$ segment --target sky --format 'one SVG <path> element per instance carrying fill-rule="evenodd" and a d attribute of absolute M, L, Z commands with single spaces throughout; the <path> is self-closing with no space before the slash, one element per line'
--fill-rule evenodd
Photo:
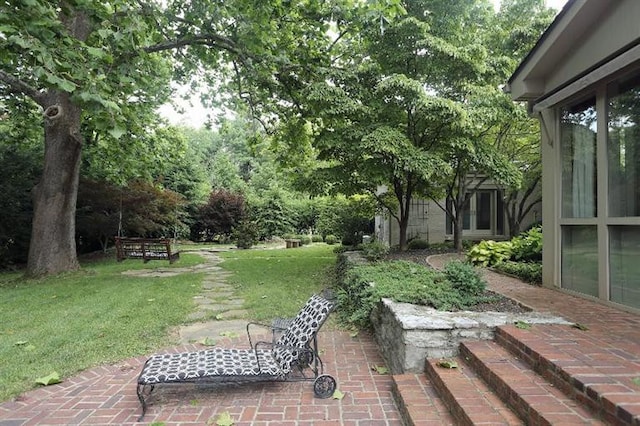
<path fill-rule="evenodd" d="M 159 111 L 162 117 L 166 118 L 172 125 L 183 125 L 198 128 L 203 126 L 207 121 L 209 112 L 201 105 L 197 95 L 195 95 L 192 102 L 185 101 L 179 98 L 177 102 L 180 108 L 184 110 L 184 113 L 179 113 L 174 106 L 170 104 L 166 104 L 160 107 Z M 568 0 L 545 0 L 547 6 L 560 11 Z M 500 0 L 492 0 L 496 8 L 499 8 Z"/>

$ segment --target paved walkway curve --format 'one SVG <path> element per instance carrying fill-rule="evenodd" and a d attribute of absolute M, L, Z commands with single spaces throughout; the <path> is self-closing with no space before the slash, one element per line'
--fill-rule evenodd
<path fill-rule="evenodd" d="M 346 332 L 323 329 L 319 336 L 319 344 L 326 371 L 338 380 L 338 389 L 344 393 L 343 399 L 318 399 L 314 397 L 311 382 L 253 384 L 229 386 L 158 386 L 149 401 L 150 405 L 142 424 L 191 426 L 215 424 L 219 416 L 229 414 L 237 426 L 251 425 L 260 426 L 318 426 L 339 425 L 352 426 L 401 425 L 400 415 L 393 401 L 391 375 L 379 375 L 374 367 L 384 364 L 372 337 L 364 332 L 355 337 Z M 141 410 L 136 394 L 136 378 L 147 356 L 141 356 L 114 364 L 91 368 L 54 386 L 42 387 L 26 393 L 11 401 L 0 403 L 0 426 L 53 425 L 135 425 Z M 208 337 L 218 346 L 248 347 L 245 332 L 246 320 L 242 319 L 241 300 L 235 298 L 232 287 L 225 282 L 226 273 L 217 265 L 222 260 L 213 252 L 201 251 L 206 263 L 195 268 L 199 272 L 204 271 L 207 275 L 203 282 L 203 293 L 195 299 L 197 308 L 191 316 L 191 320 L 207 319 L 179 329 L 181 344 L 158 352 L 174 352 L 200 350 L 204 347 L 197 343 Z M 166 268 L 152 272 L 158 274 L 195 272 L 188 268 Z M 208 319 L 213 311 L 220 320 Z"/>

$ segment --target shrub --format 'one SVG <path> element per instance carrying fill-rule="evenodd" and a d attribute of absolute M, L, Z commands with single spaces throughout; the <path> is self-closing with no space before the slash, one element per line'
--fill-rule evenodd
<path fill-rule="evenodd" d="M 460 261 L 451 261 L 445 265 L 443 272 L 453 287 L 459 291 L 463 297 L 473 297 L 481 295 L 486 289 L 486 282 L 481 276 L 478 270 L 469 263 Z"/>
<path fill-rule="evenodd" d="M 429 245 L 427 241 L 420 239 L 414 239 L 408 242 L 408 249 L 411 250 L 423 250 L 429 248 Z"/>
<path fill-rule="evenodd" d="M 534 284 L 541 285 L 542 281 L 542 264 L 530 262 L 521 262 L 508 261 L 495 265 L 494 268 L 499 271 L 515 276 L 526 282 Z"/>
<path fill-rule="evenodd" d="M 317 234 L 313 234 L 311 238 L 311 241 L 315 243 L 316 242 L 323 242 L 323 239 L 321 235 Z"/>
<path fill-rule="evenodd" d="M 310 236 L 306 235 L 299 235 L 295 237 L 297 238 L 296 239 L 300 240 L 300 244 L 302 245 L 306 245 L 310 244 L 312 240 Z"/>
<path fill-rule="evenodd" d="M 467 253 L 467 258 L 473 265 L 492 266 L 510 259 L 512 254 L 512 244 L 508 241 L 498 242 L 491 240 L 484 240 L 472 247 Z"/>
<path fill-rule="evenodd" d="M 232 237 L 236 242 L 236 247 L 243 249 L 249 249 L 258 242 L 258 226 L 253 222 L 248 220 L 244 220 L 234 229 Z"/>
<path fill-rule="evenodd" d="M 386 256 L 389 252 L 389 247 L 383 243 L 378 241 L 374 241 L 365 244 L 361 244 L 359 248 L 361 249 L 365 258 L 370 261 L 376 261 L 380 260 Z"/>
<path fill-rule="evenodd" d="M 543 245 L 542 236 L 542 230 L 541 226 L 532 228 L 516 237 L 511 240 L 512 244 L 512 257 L 514 260 L 533 261 L 542 261 L 542 249 Z"/>
<path fill-rule="evenodd" d="M 331 245 L 336 244 L 338 240 L 336 236 L 334 235 L 327 235 L 324 239 L 324 240 L 326 244 Z"/>

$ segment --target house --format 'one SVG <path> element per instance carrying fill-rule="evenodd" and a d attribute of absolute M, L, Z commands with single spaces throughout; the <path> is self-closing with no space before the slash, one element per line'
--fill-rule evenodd
<path fill-rule="evenodd" d="M 469 203 L 463 213 L 463 239 L 472 241 L 487 240 L 502 240 L 509 239 L 511 234 L 508 221 L 505 212 L 503 188 L 492 180 L 477 176 L 470 176 L 468 186 L 474 190 Z M 448 220 L 444 209 L 447 201 L 443 200 L 437 203 L 431 200 L 415 199 L 411 202 L 407 232 L 407 240 L 420 239 L 432 244 L 442 243 L 453 239 L 453 222 Z M 396 220 L 388 216 L 378 215 L 375 220 L 376 239 L 392 246 L 399 243 L 399 226 Z M 520 230 L 524 230 L 531 225 L 541 220 L 541 202 L 533 205 L 520 224 Z"/>
<path fill-rule="evenodd" d="M 640 0 L 570 0 L 510 78 L 506 88 L 515 101 L 527 101 L 530 113 L 538 117 L 541 124 L 541 146 L 543 166 L 542 190 L 543 194 L 542 220 L 544 225 L 543 285 L 560 289 L 636 312 L 640 310 Z"/>

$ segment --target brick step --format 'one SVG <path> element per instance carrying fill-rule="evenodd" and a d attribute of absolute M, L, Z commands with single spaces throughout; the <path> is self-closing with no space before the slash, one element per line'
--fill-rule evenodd
<path fill-rule="evenodd" d="M 495 340 L 517 357 L 525 361 L 540 375 L 575 400 L 587 406 L 611 424 L 640 426 L 640 353 L 637 342 L 608 342 L 600 335 L 566 325 L 534 325 L 527 329 L 521 329 L 511 325 L 499 327 L 496 331 Z"/>
<path fill-rule="evenodd" d="M 566 395 L 559 389 L 531 369 L 525 361 L 514 355 L 505 348 L 493 341 L 471 341 L 460 344 L 460 357 L 464 359 L 498 395 L 500 399 L 507 402 L 510 406 L 526 424 L 541 425 L 576 424 L 603 425 L 598 416 L 588 409 Z"/>
<path fill-rule="evenodd" d="M 410 426 L 427 426 L 456 425 L 454 419 L 449 413 L 441 399 L 437 394 L 432 384 L 429 382 L 424 374 L 407 374 L 393 375 L 392 391 L 396 404 L 400 411 L 403 420 L 403 424 Z"/>
<path fill-rule="evenodd" d="M 438 365 L 441 360 L 427 359 L 425 365 L 425 372 L 427 379 L 432 381 L 438 393 L 455 419 L 455 425 L 521 425 L 525 424 L 518 417 L 483 381 L 472 368 L 467 365 L 460 356 L 449 360 L 457 362 L 457 368 L 444 368 Z"/>

